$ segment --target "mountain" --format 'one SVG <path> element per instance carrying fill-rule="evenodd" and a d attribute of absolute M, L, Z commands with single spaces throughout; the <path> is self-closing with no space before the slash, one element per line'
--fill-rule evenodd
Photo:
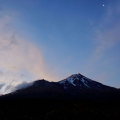
<path fill-rule="evenodd" d="M 38 120 L 64 120 L 73 119 L 77 120 L 84 119 L 88 119 L 88 118 L 93 120 L 96 119 L 105 119 L 107 118 L 120 119 L 120 89 L 116 89 L 116 88 L 104 85 L 103 84 L 90 79 L 80 74 L 74 74 L 60 81 L 56 82 L 50 82 L 43 79 L 34 81 L 33 83 L 23 83 L 17 86 L 15 91 L 11 93 L 1 96 L 0 97 L 0 118 L 3 120 L 7 119 L 6 120 L 10 119 L 15 120 L 31 120 L 29 119 Z M 25 88 L 20 89 L 21 86 Z"/>
<path fill-rule="evenodd" d="M 104 85 L 103 84 L 90 79 L 84 76 L 79 73 L 78 74 L 74 74 L 60 81 L 56 82 L 50 82 L 43 79 L 35 81 L 30 85 L 29 84 L 31 83 L 28 83 L 28 87 L 20 89 L 17 90 L 13 92 L 0 97 L 0 99 L 7 98 L 41 98 L 45 98 L 66 99 L 71 99 L 86 98 L 94 100 L 105 100 L 111 98 L 116 98 L 117 95 L 113 97 L 114 96 L 109 96 L 116 93 L 115 92 L 119 90 L 116 88 Z"/>
<path fill-rule="evenodd" d="M 65 79 L 58 82 L 59 83 L 65 88 L 63 89 L 69 90 L 71 86 L 73 87 L 74 85 L 75 88 L 86 89 L 99 90 L 103 91 L 114 90 L 117 88 L 110 87 L 102 84 L 98 82 L 92 80 L 84 76 L 79 73 L 78 74 L 74 74 L 70 76 Z"/>

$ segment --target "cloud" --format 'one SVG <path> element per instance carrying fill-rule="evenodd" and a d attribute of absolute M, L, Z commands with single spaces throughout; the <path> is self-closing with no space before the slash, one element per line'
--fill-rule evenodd
<path fill-rule="evenodd" d="M 12 83 L 14 80 L 10 83 L 10 84 L 5 87 L 5 92 L 9 92 L 7 91 L 11 90 L 12 86 L 13 88 Z"/>
<path fill-rule="evenodd" d="M 49 67 L 49 65 L 45 60 L 43 55 L 41 52 L 40 48 L 39 48 L 33 43 L 19 36 L 19 35 L 15 30 L 13 24 L 12 26 L 13 19 L 12 17 L 8 15 L 5 15 L 0 18 L 0 68 L 1 72 L 0 73 L 0 83 L 5 83 L 6 85 L 7 86 L 2 89 L 2 92 L 7 92 L 10 88 L 9 83 L 10 85 L 11 81 L 16 80 L 11 84 L 14 86 L 18 84 L 23 83 L 23 81 L 34 81 L 36 77 L 40 79 L 45 78 L 43 79 L 49 80 L 53 80 L 53 81 L 57 78 L 54 74 L 53 70 Z"/>
<path fill-rule="evenodd" d="M 105 8 L 105 12 L 101 17 L 101 18 L 98 23 L 93 29 L 94 35 L 94 51 L 93 53 L 86 64 L 84 70 L 86 75 L 87 74 L 94 76 L 95 79 L 102 82 L 109 79 L 115 75 L 115 69 L 111 74 L 111 72 L 108 66 L 112 66 L 111 65 L 115 60 L 117 56 L 114 56 L 114 59 L 111 55 L 110 57 L 110 52 L 111 50 L 114 51 L 114 49 L 116 46 L 116 45 L 120 44 L 120 6 L 120 2 L 116 1 L 109 1 L 109 3 Z M 105 61 L 107 61 L 107 62 L 105 65 Z M 109 53 L 109 57 L 108 55 Z M 89 71 L 88 69 L 89 67 Z"/>
<path fill-rule="evenodd" d="M 4 84 L 0 84 L 0 89 L 2 89 L 2 87 L 6 84 L 2 83 Z"/>
<path fill-rule="evenodd" d="M 104 54 L 104 50 L 105 51 L 112 48 L 118 43 L 120 42 L 120 33 L 119 35 L 120 27 L 120 8 L 117 6 L 120 5 L 120 2 L 115 2 L 117 3 L 113 5 L 109 4 L 106 10 L 105 14 L 104 14 L 99 22 L 99 25 L 97 26 L 98 28 L 96 30 L 96 37 L 95 41 L 97 45 L 96 52 L 95 51 L 95 56 L 97 55 L 101 56 L 101 54 Z"/>
<path fill-rule="evenodd" d="M 20 89 L 28 87 L 33 85 L 33 82 L 24 82 L 26 81 L 22 82 L 23 83 L 19 84 L 13 88 L 14 91 Z"/>

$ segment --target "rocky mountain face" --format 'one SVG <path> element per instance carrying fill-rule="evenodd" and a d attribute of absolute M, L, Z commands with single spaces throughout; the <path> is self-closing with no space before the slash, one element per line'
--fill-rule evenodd
<path fill-rule="evenodd" d="M 104 91 L 115 90 L 115 88 L 107 86 L 95 81 L 88 78 L 84 76 L 79 73 L 78 74 L 74 74 L 70 76 L 65 79 L 58 82 L 59 83 L 63 86 L 65 90 L 69 90 L 71 86 L 73 87 L 74 86 L 76 88 L 84 89 L 97 90 Z"/>
<path fill-rule="evenodd" d="M 84 76 L 79 73 L 78 74 L 74 74 L 60 81 L 56 82 L 50 82 L 43 79 L 41 80 L 34 81 L 33 84 L 32 84 L 25 88 L 21 89 L 19 89 L 13 92 L 6 95 L 0 97 L 0 98 L 4 98 L 6 97 L 11 98 L 9 97 L 14 98 L 49 98 L 63 99 L 81 98 L 99 99 L 100 98 L 105 99 L 107 96 L 107 99 L 113 97 L 111 98 L 115 98 L 118 95 L 114 96 L 108 96 L 115 93 L 116 94 L 118 94 L 114 92 L 118 91 L 118 89 L 108 86 L 104 85 L 100 83 L 90 79 Z"/>

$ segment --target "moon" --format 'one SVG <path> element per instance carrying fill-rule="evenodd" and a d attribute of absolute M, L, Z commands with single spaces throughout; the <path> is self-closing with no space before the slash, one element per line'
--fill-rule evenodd
<path fill-rule="evenodd" d="M 103 8 L 105 6 L 103 3 Z"/>

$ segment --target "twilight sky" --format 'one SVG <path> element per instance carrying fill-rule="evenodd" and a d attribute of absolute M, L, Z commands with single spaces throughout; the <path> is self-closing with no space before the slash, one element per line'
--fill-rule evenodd
<path fill-rule="evenodd" d="M 113 87 L 120 88 L 120 0 L 0 0 L 0 94 L 9 92 L 9 88 L 25 82 L 31 82 L 37 79 L 45 79 L 51 81 L 58 81 L 63 79 L 67 77 L 72 74 L 80 73 L 87 77 L 91 79 Z"/>

